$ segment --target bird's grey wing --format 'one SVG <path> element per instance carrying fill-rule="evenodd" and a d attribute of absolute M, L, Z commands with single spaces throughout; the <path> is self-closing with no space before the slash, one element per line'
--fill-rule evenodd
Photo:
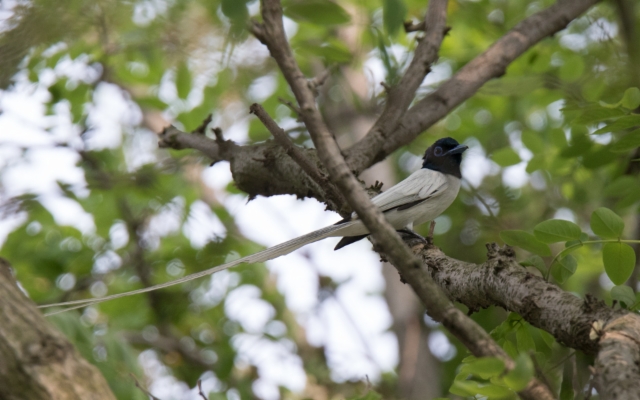
<path fill-rule="evenodd" d="M 388 190 L 373 198 L 372 202 L 383 212 L 395 209 L 401 210 L 409 208 L 429 199 L 435 197 L 444 192 L 447 187 L 448 183 L 445 175 L 439 172 L 428 169 L 420 169 L 412 174 L 408 177 Z"/>

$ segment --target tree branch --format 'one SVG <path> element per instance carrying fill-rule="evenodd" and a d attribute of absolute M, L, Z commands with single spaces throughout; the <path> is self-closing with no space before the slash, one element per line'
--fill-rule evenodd
<path fill-rule="evenodd" d="M 261 105 L 253 103 L 250 108 L 250 113 L 255 114 L 274 137 L 277 143 L 281 145 L 288 156 L 292 158 L 308 176 L 316 182 L 324 191 L 329 199 L 335 204 L 339 204 L 341 210 L 346 204 L 344 198 L 334 185 L 329 181 L 324 173 L 320 171 L 320 166 L 316 163 L 312 163 L 310 159 L 294 144 L 284 130 L 278 126 Z"/>
<path fill-rule="evenodd" d="M 172 148 L 177 150 L 189 148 L 198 150 L 213 160 L 213 164 L 224 160 L 229 160 L 229 156 L 228 152 L 232 149 L 224 149 L 220 147 L 219 143 L 201 134 L 191 134 L 181 131 L 171 124 L 158 134 L 159 139 L 158 144 L 160 148 Z M 229 147 L 233 147 L 230 141 Z"/>
<path fill-rule="evenodd" d="M 274 142 L 269 142 L 252 145 L 240 146 L 230 141 L 215 140 L 204 135 L 187 133 L 179 130 L 173 126 L 168 126 L 159 135 L 159 147 L 164 148 L 172 148 L 178 150 L 188 148 L 192 148 L 211 158 L 214 163 L 221 161 L 229 161 L 234 181 L 237 187 L 248 194 L 251 199 L 260 195 L 268 197 L 274 195 L 291 194 L 301 198 L 311 197 L 326 204 L 328 210 L 337 211 L 344 215 L 348 215 L 352 211 L 344 208 L 346 203 L 340 203 L 329 197 L 324 189 L 315 181 L 290 157 L 286 153 L 282 146 Z M 316 152 L 312 149 L 298 149 L 312 165 L 320 165 Z"/>
<path fill-rule="evenodd" d="M 420 263 L 412 254 L 395 231 L 386 221 L 383 215 L 373 204 L 347 165 L 332 135 L 328 130 L 314 102 L 314 96 L 296 62 L 286 39 L 282 23 L 282 10 L 279 0 L 261 0 L 262 15 L 265 22 L 260 31 L 261 37 L 279 66 L 300 105 L 302 117 L 316 146 L 320 158 L 332 179 L 340 189 L 369 230 L 377 245 L 411 285 L 426 306 L 429 313 L 435 320 L 440 321 L 476 355 L 497 357 L 505 361 L 506 368 L 513 368 L 514 364 L 505 352 L 491 338 L 488 333 L 454 306 L 429 275 L 416 273 L 420 268 Z M 534 378 L 520 395 L 527 399 L 553 399 L 551 392 Z"/>
<path fill-rule="evenodd" d="M 565 28 L 570 22 L 595 4 L 599 0 L 574 0 L 570 1 L 561 1 L 523 20 L 483 53 L 475 58 L 463 67 L 451 78 L 444 83 L 434 92 L 423 99 L 405 113 L 393 130 L 389 131 L 371 129 L 363 139 L 344 152 L 349 168 L 358 173 L 383 159 L 398 148 L 409 143 L 421 133 L 436 123 L 464 101 L 470 98 L 489 80 L 504 75 L 508 65 L 527 50 L 541 40 Z"/>
<path fill-rule="evenodd" d="M 0 258 L 0 297 L 2 301 L 0 308 L 0 379 L 0 399 L 51 399 L 68 398 L 115 399 L 106 381 L 97 368 L 82 358 L 68 340 L 44 318 L 33 302 L 22 293 L 11 273 L 9 262 Z"/>
<path fill-rule="evenodd" d="M 422 250 L 420 254 L 423 265 L 418 273 L 431 276 L 448 297 L 463 304 L 473 311 L 496 305 L 520 315 L 529 323 L 552 334 L 561 344 L 596 356 L 596 368 L 602 390 L 600 394 L 611 398 L 640 399 L 640 315 L 622 310 L 615 310 L 589 295 L 584 300 L 567 292 L 537 276 L 530 273 L 515 260 L 515 254 L 510 247 L 499 248 L 495 243 L 488 246 L 488 261 L 479 265 L 467 263 L 448 257 L 440 250 L 434 247 Z M 593 331 L 596 320 L 603 327 L 594 339 Z"/>
<path fill-rule="evenodd" d="M 370 135 L 374 132 L 382 137 L 386 137 L 397 128 L 399 119 L 403 116 L 414 99 L 416 91 L 426 76 L 431 70 L 431 65 L 438 59 L 438 53 L 446 31 L 447 0 L 433 0 L 429 3 L 427 12 L 423 21 L 426 27 L 424 36 L 416 48 L 412 61 L 397 86 L 393 87 L 386 86 L 387 92 L 386 106 L 369 132 Z"/>

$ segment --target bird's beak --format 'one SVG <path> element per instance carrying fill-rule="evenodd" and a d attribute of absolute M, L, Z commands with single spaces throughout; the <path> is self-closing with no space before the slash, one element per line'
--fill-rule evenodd
<path fill-rule="evenodd" d="M 468 148 L 468 146 L 464 145 L 459 145 L 450 150 L 446 153 L 447 155 L 460 154 L 467 150 Z"/>

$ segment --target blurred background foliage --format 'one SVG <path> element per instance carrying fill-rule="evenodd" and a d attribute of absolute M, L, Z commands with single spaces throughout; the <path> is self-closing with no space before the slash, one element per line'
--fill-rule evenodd
<path fill-rule="evenodd" d="M 263 46 L 247 33 L 248 19 L 259 18 L 259 3 L 251 0 L 139 0 L 133 1 L 33 0 L 29 2 L 3 2 L 0 44 L 0 82 L 5 100 L 17 92 L 40 98 L 45 122 L 38 126 L 51 137 L 46 143 L 15 144 L 9 137 L 23 135 L 19 128 L 3 132 L 2 208 L 5 221 L 12 221 L 0 253 L 15 266 L 20 284 L 38 304 L 120 292 L 168 280 L 222 263 L 226 258 L 253 253 L 262 247 L 245 238 L 215 192 L 240 193 L 232 184 L 212 190 L 200 178 L 209 161 L 195 151 L 157 150 L 153 133 L 172 123 L 186 131 L 195 130 L 209 113 L 230 138 L 248 144 L 269 140 L 269 135 L 256 118 L 248 118 L 249 104 L 259 102 L 290 133 L 297 144 L 312 147 L 308 134 L 280 99 L 293 100 L 292 94 Z M 532 230 L 537 223 L 551 218 L 570 219 L 587 232 L 592 211 L 606 205 L 625 219 L 625 238 L 640 239 L 639 131 L 640 121 L 618 122 L 636 112 L 640 103 L 627 88 L 640 87 L 639 7 L 631 0 L 601 2 L 562 32 L 539 43 L 510 65 L 505 76 L 487 83 L 480 92 L 384 163 L 393 177 L 386 188 L 418 167 L 422 151 L 437 138 L 450 135 L 470 146 L 463 167 L 465 181 L 458 199 L 438 221 L 435 243 L 452 257 L 471 262 L 485 261 L 485 243 L 499 240 L 500 231 L 512 229 Z M 338 380 L 323 348 L 309 345 L 302 322 L 290 311 L 272 275 L 261 265 L 250 265 L 212 278 L 51 318 L 88 359 L 100 368 L 119 399 L 145 398 L 127 375 L 147 376 L 150 385 L 168 376 L 193 388 L 198 379 L 209 380 L 208 398 L 402 398 L 400 371 L 388 370 L 371 382 L 365 377 Z M 373 122 L 385 99 L 382 81 L 393 85 L 410 61 L 417 33 L 404 33 L 403 21 L 422 19 L 427 2 L 416 0 L 359 1 L 283 0 L 287 32 L 302 71 L 310 78 L 331 67 L 331 77 L 320 89 L 318 104 L 343 147 L 355 142 Z M 550 5 L 553 1 L 451 0 L 447 22 L 452 28 L 444 40 L 437 64 L 418 91 L 418 98 L 425 96 L 522 19 Z M 536 369 L 564 399 L 580 396 L 588 382 L 590 359 L 554 343 L 553 338 L 494 307 L 472 315 L 515 357 L 522 351 L 531 355 Z M 67 161 L 78 168 L 86 184 L 70 184 L 62 178 L 52 192 L 78 205 L 91 216 L 95 229 L 82 230 L 52 215 L 50 202 L 34 187 L 15 188 L 9 179 L 18 161 L 35 164 L 42 147 L 69 149 Z M 255 385 L 266 372 L 237 351 L 241 341 L 252 340 L 256 347 L 274 342 L 299 358 L 307 376 L 303 392 L 280 386 L 275 393 Z M 609 301 L 612 284 L 605 276 L 598 246 L 576 250 L 577 270 L 561 285 L 579 296 L 593 294 Z M 270 317 L 261 332 L 249 332 L 241 322 L 229 316 L 225 294 L 242 287 L 256 289 L 253 295 Z M 439 372 L 435 377 L 426 377 L 436 394 L 446 396 L 468 352 L 450 336 L 454 351 L 433 361 Z M 189 232 L 203 205 L 221 222 L 224 234 L 198 241 Z M 342 284 L 318 275 L 318 292 L 334 293 Z M 442 329 L 427 318 L 418 317 L 424 329 L 434 332 Z M 635 271 L 626 285 L 637 291 L 639 278 Z M 115 108 L 112 114 L 97 115 L 98 108 Z M 174 393 L 160 392 L 162 399 L 182 398 Z M 40 175 L 60 165 L 41 166 Z M 4 101 L 3 114 L 14 112 Z M 117 96 L 116 106 L 106 99 Z"/>

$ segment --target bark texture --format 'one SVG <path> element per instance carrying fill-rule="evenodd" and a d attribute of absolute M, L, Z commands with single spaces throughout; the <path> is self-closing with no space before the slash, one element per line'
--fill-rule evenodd
<path fill-rule="evenodd" d="M 602 399 L 640 399 L 640 315 L 606 306 L 602 301 L 589 296 L 582 299 L 531 273 L 517 263 L 512 249 L 508 246 L 501 248 L 495 244 L 488 244 L 488 261 L 482 264 L 466 263 L 447 256 L 440 250 L 434 247 L 422 249 L 419 254 L 423 262 L 422 272 L 431 276 L 452 300 L 458 301 L 474 311 L 495 305 L 519 314 L 529 323 L 552 334 L 559 343 L 595 356 L 595 374 Z"/>
<path fill-rule="evenodd" d="M 0 399 L 5 400 L 116 400 L 110 388 L 98 369 L 83 359 L 65 337 L 44 318 L 33 302 L 21 292 L 11 274 L 9 264 L 4 260 L 0 260 L 0 298 L 4 300 L 0 306 L 0 369 Z"/>

